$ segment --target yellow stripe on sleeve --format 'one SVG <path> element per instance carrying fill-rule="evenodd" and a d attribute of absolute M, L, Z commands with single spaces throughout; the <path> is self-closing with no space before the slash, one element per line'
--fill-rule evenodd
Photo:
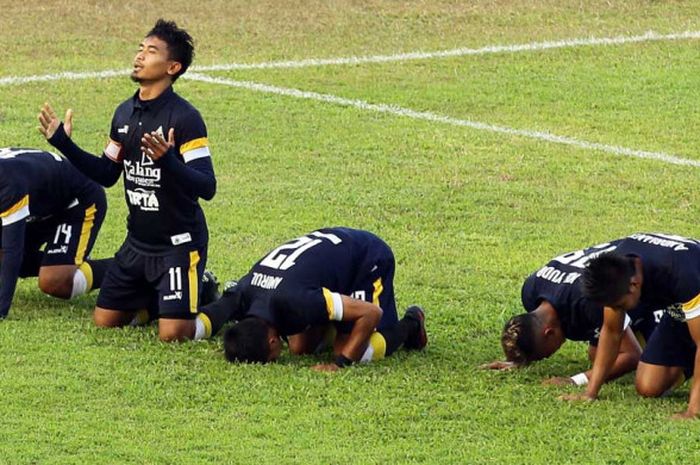
<path fill-rule="evenodd" d="M 698 295 L 686 303 L 682 304 L 682 309 L 685 315 L 685 319 L 692 319 L 696 317 L 700 316 L 700 293 Z"/>
<path fill-rule="evenodd" d="M 23 198 L 8 209 L 0 214 L 0 218 L 4 218 L 16 213 L 23 208 L 27 207 L 29 203 L 29 196 L 27 193 Z"/>
<path fill-rule="evenodd" d="M 75 264 L 80 265 L 83 263 L 89 242 L 90 234 L 94 224 L 95 216 L 97 209 L 94 203 L 85 210 L 85 217 L 81 229 L 80 237 L 75 257 Z"/>
<path fill-rule="evenodd" d="M 200 138 L 194 139 L 185 143 L 180 146 L 180 154 L 183 154 L 188 151 L 208 146 L 208 137 L 202 137 Z"/>
<path fill-rule="evenodd" d="M 189 288 L 190 308 L 190 313 L 197 313 L 198 295 L 199 282 L 197 270 L 197 266 L 200 260 L 199 252 L 195 250 L 190 252 L 190 265 L 188 273 Z"/>
<path fill-rule="evenodd" d="M 373 284 L 374 291 L 373 292 L 372 303 L 380 307 L 379 302 L 379 297 L 380 295 L 383 291 L 383 286 L 381 277 L 380 276 Z"/>
<path fill-rule="evenodd" d="M 331 293 L 327 288 L 322 288 L 323 294 L 326 304 L 327 311 L 329 316 L 329 320 L 332 320 L 334 315 L 334 311 L 333 300 Z"/>

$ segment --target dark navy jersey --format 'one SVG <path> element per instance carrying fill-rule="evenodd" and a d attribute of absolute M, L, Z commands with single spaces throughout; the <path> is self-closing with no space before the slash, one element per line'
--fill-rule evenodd
<path fill-rule="evenodd" d="M 138 97 L 138 92 L 131 98 L 122 103 L 116 110 L 111 125 L 110 140 L 104 154 L 113 161 L 123 165 L 125 197 L 129 210 L 128 226 L 129 238 L 137 249 L 148 252 L 162 252 L 179 245 L 200 246 L 207 242 L 207 228 L 204 214 L 198 202 L 198 197 L 190 186 L 153 161 L 141 151 L 143 133 L 157 132 L 167 140 L 169 129 L 174 128 L 177 163 L 188 164 L 192 161 L 210 157 L 206 127 L 198 111 L 170 87 L 154 100 L 142 101 Z"/>
<path fill-rule="evenodd" d="M 555 309 L 560 320 L 563 333 L 566 338 L 575 341 L 587 341 L 593 345 L 597 345 L 604 317 L 603 306 L 595 303 L 584 297 L 580 285 L 580 278 L 588 262 L 593 258 L 603 253 L 614 251 L 622 240 L 617 240 L 569 253 L 556 257 L 525 280 L 521 292 L 522 304 L 527 312 L 533 311 L 546 299 Z M 630 324 L 631 319 L 626 317 L 625 328 Z M 636 308 L 633 313 L 638 313 Z"/>
<path fill-rule="evenodd" d="M 298 334 L 311 326 L 342 319 L 341 295 L 352 296 L 365 279 L 376 270 L 378 260 L 385 256 L 389 246 L 371 232 L 340 227 L 321 229 L 288 242 L 274 249 L 254 265 L 249 273 L 239 281 L 242 305 L 245 316 L 255 316 L 265 320 L 277 328 L 281 335 Z M 375 294 L 382 290 L 375 288 Z"/>
<path fill-rule="evenodd" d="M 695 240 L 679 236 L 656 233 L 638 233 L 619 241 L 615 252 L 625 255 L 640 257 L 642 265 L 643 278 L 640 305 L 651 310 L 666 310 L 674 319 L 687 320 L 700 316 L 700 243 Z"/>
<path fill-rule="evenodd" d="M 61 156 L 40 150 L 17 148 L 1 148 L 0 153 L 0 215 L 3 227 L 20 221 L 31 221 L 47 218 L 70 207 L 102 188 L 82 174 L 67 160 Z"/>

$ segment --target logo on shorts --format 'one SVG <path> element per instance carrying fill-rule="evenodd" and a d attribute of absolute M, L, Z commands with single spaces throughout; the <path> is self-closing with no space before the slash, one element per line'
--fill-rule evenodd
<path fill-rule="evenodd" d="M 182 291 L 177 291 L 169 295 L 163 296 L 163 301 L 183 300 L 182 299 Z"/>
<path fill-rule="evenodd" d="M 139 207 L 142 211 L 159 211 L 159 201 L 154 191 L 138 188 L 132 190 L 127 190 L 127 192 L 131 205 Z"/>
<path fill-rule="evenodd" d="M 68 253 L 68 246 L 65 245 L 60 247 L 44 251 L 47 255 L 56 254 L 64 254 Z"/>

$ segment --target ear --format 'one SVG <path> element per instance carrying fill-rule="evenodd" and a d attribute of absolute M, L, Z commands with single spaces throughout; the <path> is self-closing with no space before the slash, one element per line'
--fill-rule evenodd
<path fill-rule="evenodd" d="M 545 327 L 543 331 L 543 335 L 546 337 L 552 336 L 553 335 L 555 331 L 553 327 L 548 326 L 546 327 Z"/>
<path fill-rule="evenodd" d="M 180 62 L 174 61 L 173 60 L 169 66 L 167 71 L 169 75 L 174 76 L 182 69 L 182 65 Z"/>

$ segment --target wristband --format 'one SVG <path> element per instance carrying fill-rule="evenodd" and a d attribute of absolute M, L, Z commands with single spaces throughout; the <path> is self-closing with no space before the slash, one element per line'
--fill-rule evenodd
<path fill-rule="evenodd" d="M 351 366 L 354 362 L 354 361 L 347 357 L 341 354 L 335 358 L 334 363 L 340 368 L 344 368 L 348 366 Z"/>
<path fill-rule="evenodd" d="M 585 372 L 583 372 L 573 376 L 570 378 L 573 382 L 574 384 L 578 386 L 582 386 L 587 385 L 589 380 Z"/>

